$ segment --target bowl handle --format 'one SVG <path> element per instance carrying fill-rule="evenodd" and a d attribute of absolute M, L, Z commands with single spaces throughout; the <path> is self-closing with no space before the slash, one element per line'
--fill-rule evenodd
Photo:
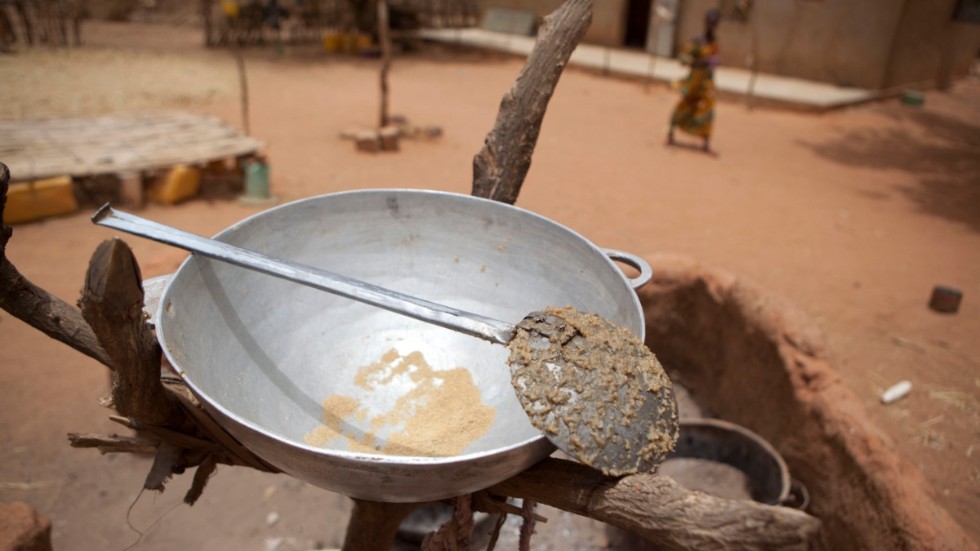
<path fill-rule="evenodd" d="M 603 248 L 602 250 L 610 259 L 624 263 L 640 271 L 640 274 L 634 278 L 627 278 L 628 282 L 635 291 L 651 281 L 653 273 L 652 269 L 648 263 L 638 256 L 622 251 L 613 249 Z"/>

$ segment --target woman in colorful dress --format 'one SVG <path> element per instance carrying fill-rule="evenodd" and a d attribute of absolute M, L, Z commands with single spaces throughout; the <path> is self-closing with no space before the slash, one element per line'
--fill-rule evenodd
<path fill-rule="evenodd" d="M 720 11 L 713 9 L 705 14 L 705 33 L 687 44 L 680 56 L 681 61 L 690 67 L 690 72 L 687 78 L 680 82 L 682 99 L 673 111 L 667 140 L 669 145 L 674 145 L 674 129 L 679 128 L 684 132 L 703 138 L 703 151 L 712 154 L 716 154 L 710 147 L 710 141 L 714 111 L 714 91 L 713 72 L 718 60 L 718 44 L 716 40 L 715 31 L 720 19 Z"/>

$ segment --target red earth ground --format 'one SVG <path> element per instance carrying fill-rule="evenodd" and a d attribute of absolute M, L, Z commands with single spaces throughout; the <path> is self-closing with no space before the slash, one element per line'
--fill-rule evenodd
<path fill-rule="evenodd" d="M 663 146 L 667 118 L 676 99 L 670 89 L 569 69 L 553 97 L 518 205 L 571 227 L 599 245 L 638 253 L 681 252 L 734 273 L 803 309 L 824 336 L 832 362 L 898 451 L 926 474 L 936 498 L 980 542 L 980 269 L 980 80 L 961 79 L 950 92 L 928 92 L 922 108 L 887 100 L 819 115 L 748 108 L 735 100 L 718 104 L 715 146 L 721 155 L 715 159 L 686 148 Z M 264 475 L 244 469 L 221 468 L 193 509 L 179 504 L 189 477 L 177 477 L 163 495 L 138 495 L 150 459 L 69 448 L 67 432 L 123 432 L 98 401 L 109 390 L 107 369 L 0 312 L 0 436 L 0 501 L 26 501 L 52 519 L 55 549 L 125 549 L 144 533 L 138 549 L 308 549 L 342 542 L 348 500 L 281 475 Z M 500 99 L 518 74 L 523 61 L 494 54 L 431 48 L 397 57 L 391 72 L 392 110 L 420 125 L 439 125 L 445 132 L 437 141 L 405 141 L 399 153 L 363 154 L 337 136 L 347 128 L 372 126 L 378 114 L 378 61 L 326 55 L 313 48 L 288 47 L 280 54 L 271 49 L 247 49 L 251 134 L 268 145 L 274 193 L 285 201 L 342 190 L 378 187 L 424 188 L 470 193 L 471 161 L 494 122 Z M 0 59 L 0 119 L 172 108 L 211 114 L 242 126 L 234 60 L 227 51 L 204 50 L 196 28 L 91 22 L 84 28 L 87 46 L 69 51 L 34 49 Z M 90 253 L 113 232 L 91 225 L 88 211 L 16 227 L 7 255 L 25 276 L 69 302 L 76 301 Z M 212 234 L 258 210 L 231 202 L 196 200 L 174 207 L 150 206 L 142 215 L 203 234 Z M 602 530 L 554 512 L 536 549 L 602 549 L 608 544 Z M 147 278 L 173 271 L 185 255 L 161 245 L 127 237 Z M 941 284 L 960 288 L 965 295 L 958 314 L 939 314 L 926 307 L 933 286 Z M 915 385 L 909 397 L 886 407 L 878 400 L 883 389 L 905 378 Z"/>

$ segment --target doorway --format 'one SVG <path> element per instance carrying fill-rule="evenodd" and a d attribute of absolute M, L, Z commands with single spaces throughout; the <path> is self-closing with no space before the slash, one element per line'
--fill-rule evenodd
<path fill-rule="evenodd" d="M 647 45 L 648 30 L 649 30 L 652 0 L 628 0 L 626 13 L 624 46 L 631 48 L 636 48 L 645 49 Z"/>

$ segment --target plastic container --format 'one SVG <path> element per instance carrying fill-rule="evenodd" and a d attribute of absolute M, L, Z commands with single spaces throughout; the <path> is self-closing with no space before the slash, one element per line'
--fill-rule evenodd
<path fill-rule="evenodd" d="M 250 198 L 259 199 L 268 199 L 270 196 L 269 173 L 269 165 L 261 160 L 251 160 L 245 164 L 244 170 L 245 176 L 245 195 Z"/>
<path fill-rule="evenodd" d="M 184 165 L 176 165 L 156 180 L 150 188 L 149 193 L 149 200 L 167 205 L 172 205 L 194 197 L 199 193 L 201 176 L 198 169 Z"/>
<path fill-rule="evenodd" d="M 323 48 L 326 53 L 333 54 L 341 52 L 343 45 L 343 35 L 336 32 L 328 32 L 323 35 L 322 40 L 322 44 Z"/>
<path fill-rule="evenodd" d="M 74 195 L 71 179 L 68 175 L 29 182 L 15 183 L 10 185 L 7 196 L 7 203 L 4 212 L 4 222 L 10 224 L 25 223 L 52 216 L 69 214 L 78 210 L 78 205 Z"/>

